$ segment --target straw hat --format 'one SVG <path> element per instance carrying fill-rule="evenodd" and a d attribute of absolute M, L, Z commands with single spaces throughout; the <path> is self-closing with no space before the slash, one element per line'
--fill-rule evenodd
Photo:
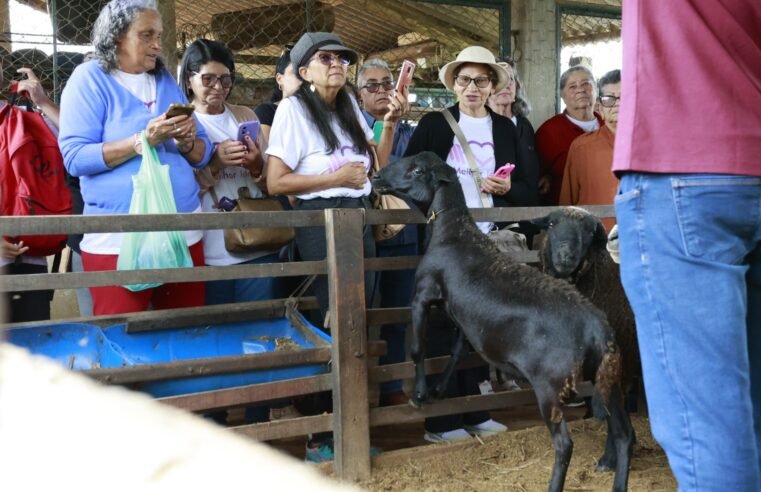
<path fill-rule="evenodd" d="M 462 50 L 458 55 L 455 61 L 449 62 L 440 69 L 439 74 L 440 80 L 448 90 L 453 91 L 454 83 L 454 71 L 461 65 L 467 63 L 483 64 L 489 66 L 496 74 L 497 80 L 494 84 L 494 92 L 497 92 L 507 85 L 508 75 L 507 70 L 502 66 L 496 62 L 494 55 L 487 49 L 479 46 L 471 46 Z"/>

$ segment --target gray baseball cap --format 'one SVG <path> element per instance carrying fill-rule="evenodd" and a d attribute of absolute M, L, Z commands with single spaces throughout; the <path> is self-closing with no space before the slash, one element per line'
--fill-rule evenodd
<path fill-rule="evenodd" d="M 297 71 L 299 67 L 306 65 L 307 61 L 319 50 L 330 51 L 345 54 L 351 64 L 355 64 L 358 60 L 358 56 L 356 52 L 348 48 L 343 44 L 338 36 L 332 33 L 324 32 L 307 32 L 301 36 L 290 52 L 291 61 Z"/>

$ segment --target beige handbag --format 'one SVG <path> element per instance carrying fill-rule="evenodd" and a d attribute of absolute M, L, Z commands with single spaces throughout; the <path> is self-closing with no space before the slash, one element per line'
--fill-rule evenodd
<path fill-rule="evenodd" d="M 296 236 L 293 227 L 280 227 L 278 228 L 229 228 L 224 230 L 224 240 L 227 251 L 234 253 L 265 251 L 277 251 L 291 241 Z M 272 198 L 251 198 L 248 187 L 241 187 L 238 191 L 237 205 L 230 212 L 251 211 L 267 212 L 272 211 L 283 211 L 284 209 L 280 202 Z M 215 207 L 219 208 L 217 196 L 213 186 L 210 191 Z"/>
<path fill-rule="evenodd" d="M 402 199 L 392 195 L 373 193 L 373 208 L 380 210 L 410 209 L 409 205 Z M 373 234 L 376 241 L 386 240 L 392 238 L 398 234 L 408 224 L 378 224 L 373 226 Z M 373 161 L 372 167 L 374 174 L 380 170 L 379 167 L 377 155 L 374 148 L 371 148 L 371 157 Z"/>

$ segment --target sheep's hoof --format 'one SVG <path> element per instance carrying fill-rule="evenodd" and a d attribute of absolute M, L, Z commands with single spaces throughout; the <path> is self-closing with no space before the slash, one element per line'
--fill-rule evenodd
<path fill-rule="evenodd" d="M 615 463 L 611 463 L 609 460 L 605 459 L 601 459 L 597 464 L 595 468 L 596 473 L 597 472 L 611 472 L 615 470 Z"/>
<path fill-rule="evenodd" d="M 413 408 L 420 409 L 427 401 L 427 397 L 418 393 L 416 393 L 409 399 L 409 403 Z"/>
<path fill-rule="evenodd" d="M 426 401 L 423 399 L 419 399 L 415 397 L 413 397 L 408 400 L 409 405 L 416 409 L 418 409 L 422 408 L 422 407 Z"/>

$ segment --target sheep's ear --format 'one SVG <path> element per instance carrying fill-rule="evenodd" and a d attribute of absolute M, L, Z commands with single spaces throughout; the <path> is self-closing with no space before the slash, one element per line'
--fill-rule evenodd
<path fill-rule="evenodd" d="M 596 218 L 596 226 L 594 236 L 594 242 L 602 245 L 606 245 L 608 241 L 608 235 L 606 230 L 604 226 L 600 220 Z"/>
<path fill-rule="evenodd" d="M 537 234 L 539 231 L 548 229 L 550 221 L 549 215 L 542 217 L 529 220 L 523 220 L 519 222 L 521 226 L 529 229 L 530 230 L 535 230 Z"/>
<path fill-rule="evenodd" d="M 437 183 L 442 182 L 453 183 L 457 181 L 457 179 L 453 169 L 446 164 L 439 164 L 441 165 L 434 166 L 432 170 L 432 176 L 433 180 Z"/>

